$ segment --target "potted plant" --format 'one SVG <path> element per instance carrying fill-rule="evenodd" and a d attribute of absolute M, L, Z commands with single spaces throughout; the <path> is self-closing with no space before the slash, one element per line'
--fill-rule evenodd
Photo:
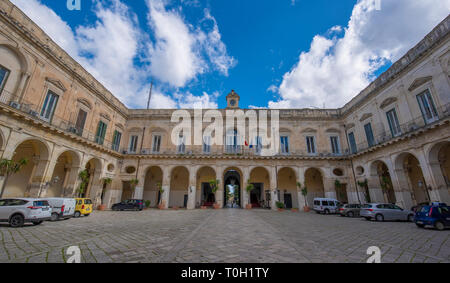
<path fill-rule="evenodd" d="M 9 177 L 19 172 L 22 168 L 28 164 L 28 160 L 24 158 L 25 159 L 22 159 L 17 162 L 10 160 L 4 159 L 0 160 L 0 175 L 4 177 L 4 180 L 0 194 L 0 199 L 2 198 L 4 193 L 7 182 Z"/>
<path fill-rule="evenodd" d="M 300 182 L 297 182 L 297 186 L 300 190 L 301 193 L 304 198 L 305 204 L 304 209 L 303 207 L 304 212 L 309 212 L 310 210 L 310 206 L 309 208 L 307 201 L 308 189 L 305 184 L 304 188 Z"/>
<path fill-rule="evenodd" d="M 212 193 L 215 195 L 219 188 L 220 182 L 219 180 L 212 180 L 209 182 L 211 189 Z M 219 209 L 221 208 L 219 203 L 217 203 L 217 199 L 213 205 L 214 209 Z"/>
<path fill-rule="evenodd" d="M 283 202 L 281 202 L 277 201 L 276 204 L 276 206 L 278 210 L 278 211 L 282 212 L 280 211 L 284 211 L 285 206 Z"/>
<path fill-rule="evenodd" d="M 165 191 L 163 188 L 161 183 L 157 183 L 157 187 L 159 191 L 160 195 L 160 200 L 158 206 L 158 207 L 160 210 L 164 210 L 165 208 L 165 201 L 163 199 L 163 195 Z"/>
<path fill-rule="evenodd" d="M 78 197 L 83 197 L 83 196 L 86 192 L 86 190 L 88 186 L 90 176 L 88 170 L 84 170 L 80 172 L 78 176 L 81 181 L 81 182 L 77 190 Z"/>
<path fill-rule="evenodd" d="M 252 209 L 251 198 L 251 192 L 255 189 L 254 185 L 250 183 L 250 180 L 248 180 L 248 184 L 246 188 L 246 190 L 248 194 L 248 199 L 249 201 L 247 205 L 246 204 L 246 209 Z"/>
<path fill-rule="evenodd" d="M 144 203 L 145 207 L 145 209 L 149 209 L 151 204 L 151 201 L 150 200 L 146 200 Z"/>

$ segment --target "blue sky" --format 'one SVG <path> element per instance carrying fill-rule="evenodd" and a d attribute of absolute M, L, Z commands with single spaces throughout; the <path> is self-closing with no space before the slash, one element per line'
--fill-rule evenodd
<path fill-rule="evenodd" d="M 130 107 L 145 108 L 148 89 L 152 78 L 155 86 L 151 108 L 160 108 L 225 107 L 225 96 L 232 88 L 241 95 L 241 107 L 301 108 L 306 107 L 341 107 L 424 36 L 436 25 L 447 16 L 450 10 L 450 0 L 276 0 L 105 0 L 99 1 L 81 0 L 82 11 L 68 11 L 65 0 L 11 0 L 114 94 Z M 420 24 L 415 20 L 421 18 Z"/>

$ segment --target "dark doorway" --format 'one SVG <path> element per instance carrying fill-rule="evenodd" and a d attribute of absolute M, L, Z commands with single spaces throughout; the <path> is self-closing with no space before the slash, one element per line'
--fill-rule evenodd
<path fill-rule="evenodd" d="M 188 195 L 184 195 L 184 202 L 183 207 L 186 208 L 187 208 L 188 199 Z"/>
<path fill-rule="evenodd" d="M 285 193 L 284 196 L 284 200 L 285 208 L 288 209 L 292 209 L 292 195 L 289 193 Z"/>
<path fill-rule="evenodd" d="M 209 183 L 202 183 L 202 197 L 201 202 L 202 206 L 212 207 L 215 202 L 215 196 L 212 192 L 212 191 L 211 187 Z"/>
<path fill-rule="evenodd" d="M 253 183 L 254 187 L 254 190 L 251 191 L 250 200 L 253 208 L 260 208 L 262 203 L 262 199 L 263 185 L 265 184 L 261 183 Z"/>
<path fill-rule="evenodd" d="M 241 189 L 240 185 L 241 181 L 240 179 L 240 175 L 237 171 L 233 170 L 230 170 L 225 174 L 224 179 L 225 180 L 224 185 L 224 207 L 229 208 L 240 208 L 241 206 Z"/>

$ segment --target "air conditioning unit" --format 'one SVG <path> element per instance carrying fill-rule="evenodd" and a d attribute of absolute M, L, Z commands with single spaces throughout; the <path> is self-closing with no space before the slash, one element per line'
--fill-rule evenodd
<path fill-rule="evenodd" d="M 16 109 L 20 109 L 20 104 L 14 101 L 11 101 L 9 105 L 14 108 Z"/>

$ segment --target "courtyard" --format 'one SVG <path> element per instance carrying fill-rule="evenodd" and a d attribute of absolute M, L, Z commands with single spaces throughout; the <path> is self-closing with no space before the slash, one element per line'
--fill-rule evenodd
<path fill-rule="evenodd" d="M 265 210 L 249 210 L 234 209 L 212 210 L 150 210 L 139 212 L 125 212 L 97 211 L 88 217 L 55 222 L 46 222 L 39 226 L 29 226 L 19 229 L 13 229 L 4 224 L 0 224 L 0 263 L 28 262 L 33 263 L 64 263 L 67 259 L 67 249 L 71 246 L 78 246 L 81 251 L 81 262 L 89 263 L 132 262 L 156 263 L 279 263 L 366 262 L 368 256 L 366 252 L 370 246 L 378 246 L 382 251 L 381 263 L 397 262 L 401 263 L 418 262 L 450 262 L 450 234 L 448 230 L 440 232 L 428 229 L 418 229 L 413 223 L 399 222 L 371 222 L 357 218 L 345 218 L 335 215 L 326 216 L 313 213 L 277 212 Z"/>

